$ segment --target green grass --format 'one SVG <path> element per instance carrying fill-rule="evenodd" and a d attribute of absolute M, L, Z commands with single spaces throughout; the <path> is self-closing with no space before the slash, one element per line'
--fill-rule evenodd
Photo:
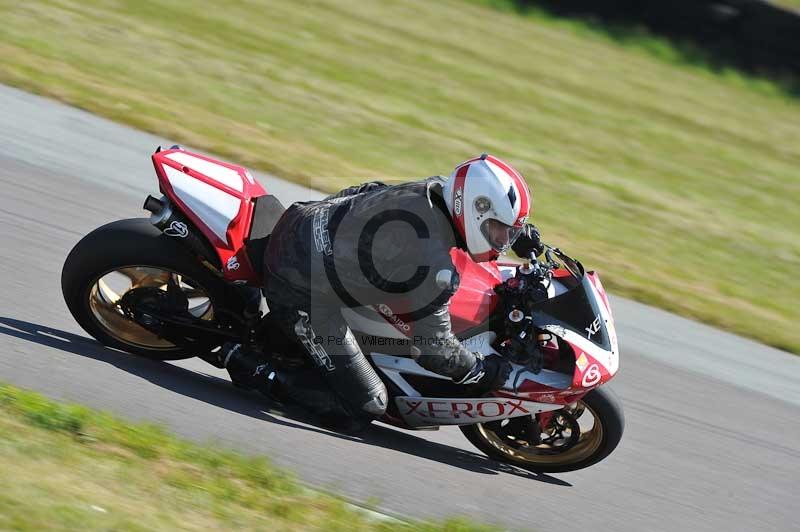
<path fill-rule="evenodd" d="M 800 0 L 773 0 L 772 3 L 776 5 L 785 7 L 796 10 L 800 10 Z"/>
<path fill-rule="evenodd" d="M 36 531 L 43 530 L 90 530 L 147 531 L 157 530 L 384 531 L 468 532 L 495 529 L 456 519 L 440 523 L 420 522 L 376 521 L 334 497 L 302 488 L 292 477 L 263 459 L 251 458 L 210 446 L 199 446 L 174 437 L 157 426 L 126 423 L 109 415 L 78 406 L 56 403 L 36 394 L 0 384 L 0 530 Z"/>
<path fill-rule="evenodd" d="M 727 58 L 708 49 L 687 38 L 661 36 L 648 29 L 646 25 L 634 20 L 610 21 L 588 15 L 582 16 L 559 15 L 534 2 L 526 2 L 519 0 L 468 0 L 472 3 L 529 18 L 538 23 L 546 24 L 554 28 L 595 39 L 600 39 L 632 51 L 643 52 L 656 59 L 683 67 L 693 67 L 702 71 L 712 72 L 754 90 L 769 94 L 779 90 L 790 96 L 800 96 L 800 78 L 785 71 L 760 74 L 742 71 Z M 799 4 L 800 0 L 792 0 Z"/>
<path fill-rule="evenodd" d="M 486 150 L 508 159 L 524 173 L 535 191 L 535 220 L 545 236 L 600 271 L 607 286 L 615 291 L 800 353 L 800 336 L 793 331 L 800 318 L 800 284 L 794 279 L 800 265 L 800 141 L 800 105 L 773 82 L 663 60 L 676 51 L 664 40 L 644 46 L 617 42 L 589 30 L 577 31 L 535 13 L 524 17 L 459 0 L 425 1 L 169 1 L 71 0 L 20 2 L 0 0 L 0 79 L 326 191 L 369 178 L 413 178 L 448 172 L 457 162 Z"/>

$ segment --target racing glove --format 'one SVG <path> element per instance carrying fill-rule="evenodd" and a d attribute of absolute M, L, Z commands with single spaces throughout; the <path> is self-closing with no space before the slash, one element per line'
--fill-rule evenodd
<path fill-rule="evenodd" d="M 532 224 L 525 224 L 520 234 L 511 247 L 514 252 L 521 258 L 527 259 L 532 256 L 537 257 L 544 252 L 544 247 L 541 241 L 541 237 L 537 228 Z"/>
<path fill-rule="evenodd" d="M 476 357 L 476 362 L 472 369 L 463 377 L 458 380 L 453 379 L 456 384 L 469 385 L 475 385 L 484 393 L 501 388 L 508 378 L 511 372 L 512 368 L 511 364 L 500 356 L 493 356 L 485 357 L 479 353 L 475 353 Z"/>

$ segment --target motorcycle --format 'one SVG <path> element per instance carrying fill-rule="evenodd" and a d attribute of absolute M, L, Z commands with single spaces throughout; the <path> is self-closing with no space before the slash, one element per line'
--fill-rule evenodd
<path fill-rule="evenodd" d="M 602 460 L 614 450 L 623 435 L 624 419 L 621 404 L 606 384 L 617 372 L 619 364 L 617 340 L 610 304 L 598 276 L 560 250 L 547 246 L 542 260 L 475 263 L 462 251 L 455 249 L 450 253 L 462 281 L 450 304 L 452 328 L 468 349 L 508 359 L 514 368 L 502 388 L 484 396 L 420 367 L 414 360 L 416 349 L 409 340 L 411 327 L 387 305 L 342 309 L 348 324 L 389 391 L 389 406 L 381 421 L 405 429 L 432 430 L 451 425 L 457 426 L 474 446 L 493 459 L 540 472 L 562 472 L 585 468 Z M 254 350 L 263 350 L 278 367 L 296 367 L 311 364 L 272 324 L 260 290 L 264 273 L 260 265 L 271 231 L 284 210 L 279 200 L 267 192 L 246 169 L 174 146 L 151 155 L 162 197 L 147 196 L 143 207 L 151 213 L 149 217 L 110 222 L 83 237 L 70 252 L 62 270 L 62 292 L 70 312 L 85 331 L 106 346 L 151 359 L 174 360 L 198 356 L 210 362 L 225 342 L 237 342 Z"/>

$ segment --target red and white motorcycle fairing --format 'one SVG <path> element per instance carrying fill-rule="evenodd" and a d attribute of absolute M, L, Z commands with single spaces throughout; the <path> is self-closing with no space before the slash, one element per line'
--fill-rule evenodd
<path fill-rule="evenodd" d="M 244 281 L 254 284 L 261 282 L 246 252 L 245 244 L 250 232 L 255 198 L 266 194 L 265 189 L 255 180 L 247 169 L 178 148 L 154 152 L 152 159 L 158 178 L 161 192 L 170 198 L 202 233 L 215 249 L 221 261 L 223 274 L 227 281 Z"/>

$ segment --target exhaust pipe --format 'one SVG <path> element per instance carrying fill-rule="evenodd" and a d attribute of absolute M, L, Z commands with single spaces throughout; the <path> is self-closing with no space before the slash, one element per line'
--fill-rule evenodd
<path fill-rule="evenodd" d="M 179 212 L 173 211 L 169 200 L 165 195 L 158 199 L 148 194 L 142 207 L 151 213 L 150 222 L 167 236 L 179 239 L 187 245 L 189 249 L 218 271 L 221 269 L 221 264 L 218 256 L 209 243 L 204 239 L 198 236 L 195 227 Z"/>

